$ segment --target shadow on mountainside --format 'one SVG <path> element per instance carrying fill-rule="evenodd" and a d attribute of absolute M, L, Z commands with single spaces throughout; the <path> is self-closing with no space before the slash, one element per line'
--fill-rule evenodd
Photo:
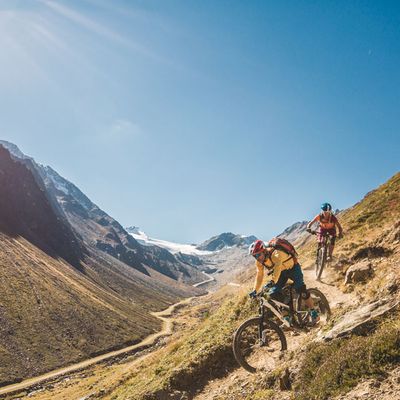
<path fill-rule="evenodd" d="M 55 213 L 44 191 L 38 185 L 31 171 L 23 163 L 13 160 L 8 151 L 0 145 L 0 230 L 9 236 L 14 237 L 22 236 L 53 258 L 61 257 L 79 270 L 84 269 L 81 263 L 85 250 L 71 229 L 68 223 Z"/>

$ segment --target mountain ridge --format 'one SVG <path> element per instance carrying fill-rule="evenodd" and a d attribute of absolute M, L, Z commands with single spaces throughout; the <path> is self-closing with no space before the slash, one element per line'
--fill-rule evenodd
<path fill-rule="evenodd" d="M 74 231 L 84 242 L 86 247 L 93 246 L 145 274 L 151 275 L 150 268 L 176 280 L 181 280 L 189 284 L 204 281 L 204 274 L 197 269 L 197 265 L 192 265 L 188 260 L 184 261 L 167 252 L 152 248 L 142 246 L 123 228 L 121 224 L 102 210 L 94 203 L 75 185 L 59 174 L 52 168 L 35 162 L 33 158 L 25 155 L 15 144 L 5 141 L 0 141 L 12 153 L 14 158 L 26 164 L 37 177 L 38 184 L 42 187 L 60 218 L 66 218 Z"/>
<path fill-rule="evenodd" d="M 60 256 L 77 268 L 81 268 L 81 261 L 86 250 L 79 242 L 71 227 L 65 219 L 58 216 L 54 211 L 54 205 L 50 202 L 43 189 L 37 183 L 38 179 L 32 171 L 32 169 L 12 158 L 7 150 L 0 145 L 0 185 L 2 189 L 2 195 L 0 199 L 0 221 L 2 230 L 13 236 L 19 235 L 24 237 L 48 253 Z M 24 184 L 22 186 L 14 183 L 15 178 Z"/>

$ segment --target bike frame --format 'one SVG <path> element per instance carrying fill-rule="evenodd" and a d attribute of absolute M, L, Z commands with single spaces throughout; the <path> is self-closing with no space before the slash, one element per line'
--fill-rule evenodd
<path fill-rule="evenodd" d="M 318 243 L 316 258 L 316 270 L 317 280 L 320 280 L 324 267 L 327 263 L 326 259 L 323 258 L 323 262 L 321 266 L 320 265 L 321 260 L 320 259 L 321 255 L 323 256 L 325 252 L 325 256 L 329 250 L 329 248 L 331 245 L 331 240 L 332 240 L 334 236 L 327 232 L 322 235 L 322 241 Z M 310 231 L 310 233 L 314 235 L 318 235 L 320 233 L 317 231 Z M 321 253 L 322 250 L 322 255 Z"/>
<path fill-rule="evenodd" d="M 307 314 L 309 311 L 298 311 L 294 309 L 293 304 L 294 297 L 293 296 L 293 286 L 289 285 L 290 298 L 289 305 L 276 300 L 270 299 L 266 299 L 260 295 L 260 305 L 259 309 L 260 321 L 260 337 L 262 337 L 263 327 L 263 323 L 265 315 L 265 310 L 267 309 L 271 311 L 285 326 L 289 328 L 293 328 L 291 324 L 285 319 L 279 309 L 287 310 L 290 317 L 297 316 L 303 314 Z M 293 318 L 291 319 L 298 325 L 297 321 L 300 318 L 295 319 Z"/>
<path fill-rule="evenodd" d="M 324 247 L 330 246 L 331 245 L 331 241 L 333 237 L 331 234 L 327 233 L 323 235 L 323 240 L 321 244 Z"/>
<path fill-rule="evenodd" d="M 334 236 L 329 233 L 325 233 L 323 236 L 323 240 L 321 244 L 319 242 L 319 245 L 324 246 L 330 245 L 331 240 Z M 320 233 L 317 231 L 311 231 L 310 233 L 313 235 L 317 235 Z M 319 246 L 318 249 L 320 248 Z"/>

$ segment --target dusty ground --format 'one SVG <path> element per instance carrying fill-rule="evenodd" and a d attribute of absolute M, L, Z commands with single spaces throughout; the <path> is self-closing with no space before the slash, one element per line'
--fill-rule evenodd
<path fill-rule="evenodd" d="M 196 400 L 219 400 L 226 399 L 233 400 L 246 398 L 247 388 L 249 384 L 249 378 L 262 379 L 262 375 L 266 373 L 260 373 L 258 377 L 241 368 L 228 376 L 223 378 L 210 381 L 206 387 L 198 394 L 193 398 Z M 346 294 L 341 292 L 336 285 L 333 284 L 333 277 L 328 270 L 324 272 L 321 283 L 315 280 L 315 273 L 313 267 L 303 270 L 306 283 L 308 287 L 315 287 L 321 290 L 327 297 L 331 305 L 332 311 L 349 306 L 353 305 L 356 300 L 352 294 Z M 285 334 L 287 338 L 288 348 L 288 352 L 294 351 L 300 348 L 310 337 L 306 332 L 299 335 L 286 330 Z M 280 399 L 284 400 L 286 395 L 289 399 L 291 394 L 283 392 L 279 392 Z M 277 365 L 276 363 L 273 367 L 274 369 Z"/>

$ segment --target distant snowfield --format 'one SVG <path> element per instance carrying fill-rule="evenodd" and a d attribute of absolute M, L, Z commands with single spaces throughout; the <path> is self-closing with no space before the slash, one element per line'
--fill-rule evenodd
<path fill-rule="evenodd" d="M 179 252 L 184 254 L 201 256 L 202 255 L 208 255 L 213 252 L 198 250 L 194 245 L 186 244 L 181 244 L 152 238 L 147 236 L 147 234 L 143 232 L 138 229 L 128 229 L 129 234 L 142 245 L 152 246 L 156 246 L 164 248 L 174 254 L 179 253 Z"/>

